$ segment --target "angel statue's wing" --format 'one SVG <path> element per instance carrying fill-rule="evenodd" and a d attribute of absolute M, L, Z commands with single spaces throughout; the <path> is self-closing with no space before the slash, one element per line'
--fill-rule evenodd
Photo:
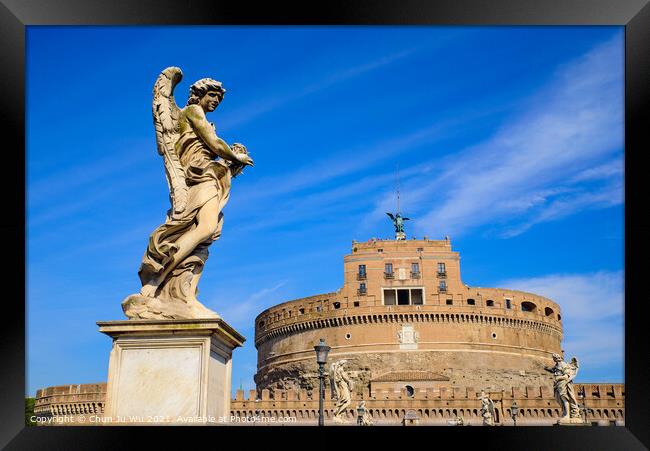
<path fill-rule="evenodd" d="M 333 399 L 338 399 L 337 395 L 338 391 L 336 385 L 336 379 L 335 375 L 337 364 L 337 362 L 335 362 L 330 365 L 330 375 L 329 373 L 330 381 L 330 385 L 331 395 Z"/>
<path fill-rule="evenodd" d="M 158 76 L 153 89 L 153 104 L 152 109 L 155 128 L 158 153 L 163 156 L 166 176 L 170 191 L 170 199 L 172 207 L 170 216 L 174 217 L 182 214 L 187 204 L 188 190 L 183 169 L 175 150 L 175 145 L 179 136 L 178 121 L 180 110 L 176 103 L 173 95 L 174 89 L 182 78 L 182 70 L 177 67 L 168 67 Z"/>
<path fill-rule="evenodd" d="M 488 400 L 488 410 L 493 417 L 495 413 L 495 408 L 493 400 L 489 399 Z"/>
<path fill-rule="evenodd" d="M 410 218 L 404 217 L 401 219 L 404 221 L 410 220 Z"/>
<path fill-rule="evenodd" d="M 572 380 L 577 376 L 579 365 L 579 363 L 576 357 L 573 357 L 570 362 L 570 380 Z"/>
<path fill-rule="evenodd" d="M 391 220 L 395 221 L 395 217 L 390 213 L 386 213 L 391 219 Z"/>

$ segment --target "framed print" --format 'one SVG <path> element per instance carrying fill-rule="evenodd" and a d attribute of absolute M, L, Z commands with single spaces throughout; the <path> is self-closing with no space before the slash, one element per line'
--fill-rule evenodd
<path fill-rule="evenodd" d="M 641 449 L 649 443 L 642 323 L 648 310 L 641 294 L 646 246 L 642 153 L 647 141 L 649 9 L 646 2 L 493 2 L 330 3 L 318 13 L 279 5 L 247 6 L 221 2 L 112 3 L 65 1 L 55 7 L 45 2 L 2 0 L 5 119 L 8 200 L 6 278 L 18 293 L 7 295 L 3 346 L 5 399 L 2 444 L 13 450 L 65 441 L 72 447 L 112 447 L 124 433 L 159 438 L 178 430 L 210 440 L 215 426 L 221 434 L 274 434 L 285 426 L 309 440 L 315 426 L 353 437 L 387 433 L 387 426 L 418 426 L 399 433 L 427 434 L 436 426 L 470 427 L 479 441 L 505 447 L 603 448 Z M 441 427 L 435 430 L 464 440 L 469 434 Z"/>

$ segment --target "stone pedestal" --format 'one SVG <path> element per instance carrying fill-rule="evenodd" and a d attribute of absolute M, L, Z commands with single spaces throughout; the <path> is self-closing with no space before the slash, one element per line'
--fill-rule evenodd
<path fill-rule="evenodd" d="M 97 322 L 101 332 L 113 337 L 113 344 L 110 356 L 104 424 L 227 424 L 230 416 L 231 380 L 231 358 L 233 349 L 243 344 L 246 339 L 220 318 L 210 319 L 170 320 L 137 320 Z"/>

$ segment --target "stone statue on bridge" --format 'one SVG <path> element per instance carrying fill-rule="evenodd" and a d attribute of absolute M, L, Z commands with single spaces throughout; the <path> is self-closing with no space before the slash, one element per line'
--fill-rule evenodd
<path fill-rule="evenodd" d="M 578 360 L 574 357 L 571 359 L 570 363 L 566 363 L 559 354 L 554 353 L 552 357 L 555 364 L 553 367 L 545 367 L 544 369 L 552 373 L 554 381 L 554 390 L 556 399 L 562 408 L 563 415 L 558 421 L 559 424 L 568 423 L 582 423 L 579 406 L 572 383 L 577 374 L 579 366 Z"/>
<path fill-rule="evenodd" d="M 484 391 L 481 391 L 481 398 L 480 396 L 481 404 L 481 409 L 480 409 L 483 420 L 483 426 L 494 426 L 495 409 L 494 402 L 490 398 Z"/>
<path fill-rule="evenodd" d="M 330 372 L 330 382 L 333 393 L 333 398 L 336 399 L 336 406 L 333 418 L 334 423 L 346 423 L 345 417 L 346 410 L 351 404 L 351 393 L 353 386 L 353 382 L 343 368 L 347 360 L 344 359 L 331 363 Z"/>
<path fill-rule="evenodd" d="M 209 78 L 203 78 L 192 85 L 186 107 L 179 109 L 174 99 L 174 89 L 183 76 L 178 67 L 168 67 L 158 76 L 153 89 L 153 113 L 158 153 L 163 157 L 165 172 L 170 192 L 171 207 L 167 214 L 166 221 L 152 232 L 138 273 L 142 284 L 141 293 L 128 296 L 121 304 L 124 312 L 129 319 L 175 319 L 218 318 L 217 314 L 204 306 L 197 300 L 198 282 L 208 255 L 208 247 L 220 237 L 223 223 L 223 209 L 229 198 L 232 180 L 241 173 L 244 167 L 253 165 L 253 161 L 242 144 L 229 145 L 217 135 L 215 125 L 207 121 L 206 114 L 215 110 L 222 100 L 226 91 L 220 82 Z"/>

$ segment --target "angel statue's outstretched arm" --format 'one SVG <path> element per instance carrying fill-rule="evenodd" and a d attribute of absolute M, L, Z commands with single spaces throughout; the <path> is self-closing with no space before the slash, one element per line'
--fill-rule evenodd
<path fill-rule="evenodd" d="M 198 137 L 217 155 L 227 160 L 253 166 L 253 160 L 246 153 L 237 153 L 233 152 L 230 146 L 223 140 L 217 136 L 211 124 L 207 121 L 204 110 L 198 104 L 190 105 L 186 108 L 186 116 Z"/>

